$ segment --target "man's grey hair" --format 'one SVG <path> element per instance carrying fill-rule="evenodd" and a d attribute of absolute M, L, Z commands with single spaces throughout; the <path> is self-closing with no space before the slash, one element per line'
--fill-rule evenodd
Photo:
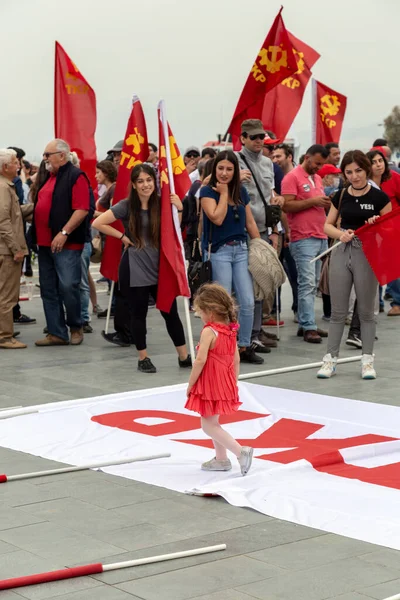
<path fill-rule="evenodd" d="M 17 156 L 17 154 L 15 150 L 9 149 L 0 149 L 0 170 L 2 170 L 3 166 L 8 164 L 10 163 L 12 158 Z"/>
<path fill-rule="evenodd" d="M 55 139 L 57 151 L 59 151 L 64 153 L 67 155 L 67 159 L 71 151 L 70 148 L 69 144 L 65 141 L 61 139 Z"/>

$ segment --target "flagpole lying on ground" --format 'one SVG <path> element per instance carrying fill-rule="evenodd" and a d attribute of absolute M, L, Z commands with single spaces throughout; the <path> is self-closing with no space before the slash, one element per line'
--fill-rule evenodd
<path fill-rule="evenodd" d="M 311 260 L 310 263 L 310 264 L 314 263 L 318 260 L 325 256 L 331 252 L 343 242 L 339 241 L 338 242 L 316 257 Z"/>
<path fill-rule="evenodd" d="M 105 334 L 108 334 L 110 321 L 112 302 L 114 293 L 115 283 L 116 282 L 112 281 L 110 292 L 108 307 L 107 312 L 106 322 L 105 329 Z"/>
<path fill-rule="evenodd" d="M 163 458 L 167 458 L 171 457 L 171 453 L 163 453 L 161 454 L 130 458 L 121 459 L 114 461 L 110 461 L 86 464 L 84 465 L 63 467 L 55 469 L 7 476 L 6 474 L 0 474 L 0 484 L 13 481 L 17 481 L 59 474 L 69 473 L 106 467 L 130 464 L 134 462 L 140 462 L 153 460 Z"/>
<path fill-rule="evenodd" d="M 293 372 L 321 367 L 324 363 L 322 362 L 310 363 L 288 367 L 279 368 L 270 370 L 243 374 L 239 376 L 239 380 L 243 380 L 262 377 Z M 361 355 L 340 359 L 338 359 L 337 364 L 343 364 L 360 361 L 361 359 Z"/>
<path fill-rule="evenodd" d="M 50 582 L 97 574 L 114 570 L 118 570 L 148 564 L 209 553 L 226 550 L 226 543 L 217 545 L 199 548 L 167 554 L 131 560 L 123 562 L 107 564 L 105 565 L 98 563 L 62 569 L 54 571 L 9 579 L 0 581 L 0 590 L 10 589 Z"/>

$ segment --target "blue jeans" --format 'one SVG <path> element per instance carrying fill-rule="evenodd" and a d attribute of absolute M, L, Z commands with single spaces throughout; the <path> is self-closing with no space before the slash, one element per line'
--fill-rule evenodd
<path fill-rule="evenodd" d="M 400 306 L 400 279 L 397 279 L 389 283 L 386 289 L 386 293 L 389 289 L 392 298 L 391 306 Z"/>
<path fill-rule="evenodd" d="M 298 315 L 299 325 L 304 331 L 317 330 L 314 305 L 316 293 L 318 288 L 321 270 L 321 261 L 319 260 L 314 263 L 310 264 L 311 260 L 327 249 L 328 244 L 326 239 L 312 238 L 309 238 L 290 243 L 290 251 L 295 261 L 298 275 Z"/>
<path fill-rule="evenodd" d="M 67 325 L 73 330 L 79 330 L 82 326 L 80 292 L 81 274 L 81 251 L 64 249 L 59 253 L 52 253 L 51 247 L 39 247 L 39 275 L 41 295 L 49 334 L 53 335 L 65 340 L 69 339 Z M 67 319 L 65 322 L 64 305 L 66 311 Z"/>
<path fill-rule="evenodd" d="M 238 343 L 240 347 L 249 347 L 251 344 L 251 334 L 253 325 L 254 311 L 254 295 L 252 278 L 248 269 L 248 250 L 246 242 L 241 242 L 236 245 L 225 245 L 219 248 L 216 253 L 211 253 L 211 257 L 213 280 L 219 283 L 230 293 L 234 290 L 239 307 L 239 320 L 240 326 Z"/>
<path fill-rule="evenodd" d="M 89 308 L 90 294 L 89 279 L 89 275 L 90 259 L 92 250 L 92 246 L 90 242 L 86 242 L 83 249 L 81 257 L 82 265 L 82 272 L 80 288 L 80 292 L 82 320 L 83 323 L 87 323 L 90 321 Z"/>

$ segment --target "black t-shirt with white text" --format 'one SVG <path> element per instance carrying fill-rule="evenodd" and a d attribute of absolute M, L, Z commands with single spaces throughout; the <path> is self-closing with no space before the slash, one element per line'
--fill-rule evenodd
<path fill-rule="evenodd" d="M 360 197 L 355 197 L 349 194 L 347 188 L 344 192 L 340 208 L 341 228 L 355 230 L 364 225 L 368 219 L 376 215 L 379 215 L 382 210 L 390 201 L 387 195 L 377 188 L 372 187 L 367 193 Z M 332 199 L 332 203 L 337 210 L 340 202 L 341 191 L 338 191 Z"/>

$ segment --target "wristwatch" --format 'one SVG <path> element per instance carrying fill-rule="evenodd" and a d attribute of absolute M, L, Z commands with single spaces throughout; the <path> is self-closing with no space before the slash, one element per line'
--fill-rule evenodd
<path fill-rule="evenodd" d="M 69 233 L 63 229 L 61 232 L 61 234 L 67 237 L 69 236 Z"/>

